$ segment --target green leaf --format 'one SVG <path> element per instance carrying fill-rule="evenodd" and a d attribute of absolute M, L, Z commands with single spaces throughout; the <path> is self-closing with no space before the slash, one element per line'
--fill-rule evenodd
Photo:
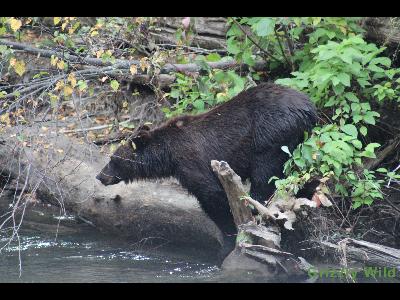
<path fill-rule="evenodd" d="M 169 94 L 171 97 L 177 99 L 175 98 L 179 98 L 180 94 L 179 89 L 173 89 Z"/>
<path fill-rule="evenodd" d="M 374 152 L 368 151 L 364 151 L 361 153 L 361 157 L 362 156 L 369 158 L 376 158 L 376 154 L 375 156 Z"/>
<path fill-rule="evenodd" d="M 367 68 L 370 70 L 374 72 L 383 73 L 385 72 L 385 70 L 373 64 L 369 64 Z"/>
<path fill-rule="evenodd" d="M 383 65 L 387 67 L 390 67 L 391 63 L 391 60 L 387 57 L 378 57 L 373 59 L 372 59 L 370 63 L 374 65 L 379 64 Z"/>
<path fill-rule="evenodd" d="M 335 86 L 333 86 L 333 89 L 336 95 L 340 95 L 344 92 L 344 88 L 345 88 L 343 84 L 339 84 Z"/>
<path fill-rule="evenodd" d="M 368 112 L 363 116 L 363 118 L 364 122 L 368 124 L 375 125 L 375 119 L 373 115 Z"/>
<path fill-rule="evenodd" d="M 348 74 L 344 73 L 339 73 L 337 76 L 341 83 L 346 86 L 349 87 L 350 85 L 350 76 Z"/>
<path fill-rule="evenodd" d="M 210 62 L 213 62 L 221 60 L 221 56 L 217 53 L 212 53 L 206 56 L 206 60 Z"/>
<path fill-rule="evenodd" d="M 363 125 L 360 129 L 360 133 L 364 136 L 366 136 L 368 131 L 366 127 L 364 126 Z"/>
<path fill-rule="evenodd" d="M 228 52 L 234 54 L 238 54 L 240 51 L 240 47 L 239 49 L 238 43 L 235 39 L 235 37 L 232 37 L 227 40 L 227 48 Z"/>
<path fill-rule="evenodd" d="M 353 118 L 353 122 L 356 124 L 363 119 L 363 116 L 359 115 L 354 115 Z"/>
<path fill-rule="evenodd" d="M 350 124 L 347 124 L 345 125 L 341 128 L 344 133 L 345 131 L 345 133 L 354 137 L 357 137 L 358 133 L 357 129 L 354 125 Z"/>
<path fill-rule="evenodd" d="M 359 102 L 359 100 L 355 94 L 351 92 L 348 92 L 343 95 L 350 101 L 355 102 Z"/>
<path fill-rule="evenodd" d="M 202 100 L 198 99 L 193 102 L 193 106 L 198 110 L 200 111 L 204 111 L 204 106 L 205 108 L 204 101 Z"/>
<path fill-rule="evenodd" d="M 374 149 L 381 146 L 379 143 L 369 143 L 365 148 L 366 151 L 369 151 L 374 152 Z"/>
<path fill-rule="evenodd" d="M 358 149 L 361 149 L 362 147 L 362 143 L 358 140 L 352 140 L 353 145 Z"/>
<path fill-rule="evenodd" d="M 327 50 L 323 50 L 325 51 L 320 51 L 318 56 L 318 60 L 322 60 L 322 61 L 331 59 L 333 57 L 337 55 L 336 52 Z"/>
<path fill-rule="evenodd" d="M 243 60 L 243 62 L 246 64 L 250 66 L 254 66 L 255 65 L 255 61 L 253 57 L 252 58 L 252 53 L 251 48 L 249 48 L 245 51 L 244 52 L 242 56 Z"/>
<path fill-rule="evenodd" d="M 360 86 L 364 88 L 366 86 L 371 85 L 371 83 L 367 80 L 363 78 L 358 78 L 357 80 L 360 85 Z"/>
<path fill-rule="evenodd" d="M 261 18 L 260 21 L 255 24 L 254 28 L 257 35 L 261 37 L 267 36 L 273 33 L 274 32 L 275 22 L 273 19 L 265 17 L 266 18 Z"/>
<path fill-rule="evenodd" d="M 79 80 L 77 84 L 78 84 L 78 87 L 79 91 L 83 91 L 88 87 L 86 81 L 82 80 Z"/>
<path fill-rule="evenodd" d="M 114 80 L 113 79 L 110 83 L 110 85 L 114 92 L 116 92 L 118 90 L 119 86 L 119 85 L 118 81 Z"/>

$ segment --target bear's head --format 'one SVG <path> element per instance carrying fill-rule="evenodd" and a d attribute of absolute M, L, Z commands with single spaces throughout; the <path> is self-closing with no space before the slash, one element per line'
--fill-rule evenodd
<path fill-rule="evenodd" d="M 135 179 L 149 178 L 151 171 L 148 166 L 152 164 L 152 159 L 150 156 L 154 152 L 148 144 L 151 144 L 152 134 L 148 126 L 144 125 L 139 129 L 138 133 L 131 137 L 113 153 L 109 162 L 96 177 L 103 185 L 113 185 L 123 181 L 127 183 Z"/>

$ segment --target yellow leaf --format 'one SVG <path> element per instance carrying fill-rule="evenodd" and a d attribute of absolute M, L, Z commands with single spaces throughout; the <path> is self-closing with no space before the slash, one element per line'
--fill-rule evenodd
<path fill-rule="evenodd" d="M 68 21 L 65 21 L 62 25 L 61 27 L 63 31 L 64 30 L 68 24 Z"/>
<path fill-rule="evenodd" d="M 0 117 L 0 120 L 1 122 L 6 124 L 7 125 L 11 124 L 10 123 L 10 120 L 9 115 L 7 112 L 6 114 L 2 114 Z"/>
<path fill-rule="evenodd" d="M 61 19 L 61 17 L 54 17 L 54 25 L 56 25 L 60 23 Z"/>
<path fill-rule="evenodd" d="M 77 81 L 74 74 L 72 73 L 70 73 L 68 77 L 68 81 L 72 84 L 71 85 L 73 89 L 76 85 L 77 83 Z"/>
<path fill-rule="evenodd" d="M 53 54 L 51 57 L 51 64 L 52 66 L 56 66 L 57 63 L 59 58 L 54 56 Z"/>
<path fill-rule="evenodd" d="M 73 92 L 73 90 L 71 86 L 67 85 L 65 86 L 64 87 L 64 91 L 63 89 L 64 93 L 64 96 L 70 96 Z"/>
<path fill-rule="evenodd" d="M 58 81 L 56 84 L 55 90 L 59 90 L 64 87 L 64 82 L 62 81 Z"/>
<path fill-rule="evenodd" d="M 24 61 L 17 61 L 14 66 L 14 69 L 16 73 L 20 76 L 22 76 L 25 72 L 25 65 Z"/>
<path fill-rule="evenodd" d="M 61 61 L 57 62 L 57 67 L 58 69 L 63 70 L 65 66 L 65 65 L 64 61 L 60 60 Z"/>
<path fill-rule="evenodd" d="M 146 68 L 150 67 L 149 66 L 148 59 L 147 57 L 142 57 L 144 58 L 140 59 L 140 66 L 143 72 L 144 70 L 145 72 Z"/>
<path fill-rule="evenodd" d="M 90 35 L 92 36 L 90 37 L 93 37 L 97 35 L 98 35 L 98 31 L 97 30 L 93 30 Z"/>
<path fill-rule="evenodd" d="M 110 152 L 113 153 L 117 148 L 118 147 L 114 144 L 113 143 L 110 147 Z"/>
<path fill-rule="evenodd" d="M 11 58 L 9 64 L 11 65 L 9 66 L 14 66 L 17 61 L 15 58 Z"/>
<path fill-rule="evenodd" d="M 11 18 L 10 17 L 9 22 L 11 28 L 14 32 L 18 30 L 22 25 L 22 24 L 21 20 L 15 19 L 16 18 Z"/>
<path fill-rule="evenodd" d="M 130 67 L 130 73 L 133 75 L 137 74 L 137 69 L 136 65 L 132 64 Z"/>
<path fill-rule="evenodd" d="M 98 58 L 102 57 L 101 56 L 104 52 L 104 50 L 102 49 L 98 50 L 96 53 L 96 57 Z"/>
<path fill-rule="evenodd" d="M 128 106 L 128 102 L 126 101 L 124 102 L 123 103 L 123 108 L 127 108 Z"/>

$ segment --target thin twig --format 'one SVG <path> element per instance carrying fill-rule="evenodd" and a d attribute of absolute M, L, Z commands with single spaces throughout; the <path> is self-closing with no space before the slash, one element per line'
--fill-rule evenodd
<path fill-rule="evenodd" d="M 282 63 L 281 61 L 271 54 L 268 50 L 263 48 L 256 40 L 251 37 L 241 25 L 238 21 L 233 18 L 230 18 L 239 28 L 252 43 L 256 46 L 265 54 L 269 57 L 273 59 L 278 62 Z"/>
<path fill-rule="evenodd" d="M 291 61 L 289 61 L 288 57 L 286 55 L 281 42 L 276 29 L 274 27 L 274 30 L 275 36 L 278 42 L 279 47 L 282 53 L 282 55 L 286 61 L 289 67 L 290 66 L 292 70 L 293 71 L 294 71 L 294 67 Z"/>

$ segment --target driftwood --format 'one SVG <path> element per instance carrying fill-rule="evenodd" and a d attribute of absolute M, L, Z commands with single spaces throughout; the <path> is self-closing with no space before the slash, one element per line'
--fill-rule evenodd
<path fill-rule="evenodd" d="M 348 238 L 341 241 L 336 244 L 331 242 L 323 241 L 314 241 L 320 246 L 329 253 L 339 255 L 341 263 L 345 266 L 347 266 L 348 262 L 352 260 L 360 262 L 370 266 L 389 267 L 398 267 L 400 264 L 400 250 L 385 246 L 365 241 Z"/>
<path fill-rule="evenodd" d="M 152 240 L 157 243 L 173 243 L 218 251 L 222 243 L 221 233 L 217 227 L 204 213 L 200 208 L 194 197 L 192 197 L 176 183 L 169 181 L 148 182 L 140 181 L 126 185 L 122 183 L 106 187 L 102 185 L 95 179 L 96 175 L 108 161 L 107 157 L 93 144 L 89 145 L 56 132 L 56 128 L 50 124 L 41 123 L 28 127 L 16 126 L 8 129 L 1 135 L 0 152 L 0 181 L 18 182 L 18 190 L 26 186 L 25 191 L 36 196 L 35 197 L 59 206 L 87 221 L 102 231 L 136 242 L 145 239 Z M 43 137 L 42 125 L 51 129 Z M 23 136 L 24 142 L 18 141 L 15 136 Z M 22 208 L 24 203 L 21 199 L 20 203 Z"/>
<path fill-rule="evenodd" d="M 241 179 L 229 166 L 226 162 L 220 162 L 213 160 L 211 164 L 213 170 L 217 175 L 220 181 L 223 186 L 226 193 L 234 220 L 236 226 L 252 221 L 253 218 L 249 207 L 244 205 L 242 200 L 237 201 L 247 194 L 241 181 Z"/>
<path fill-rule="evenodd" d="M 233 271 L 239 269 L 249 269 L 253 271 L 257 271 L 268 277 L 276 276 L 280 274 L 291 275 L 304 275 L 312 266 L 304 260 L 280 249 L 281 233 L 280 227 L 275 223 L 267 223 L 265 226 L 256 224 L 253 220 L 250 209 L 246 206 L 245 202 L 250 200 L 254 205 L 256 201 L 247 196 L 244 202 L 243 197 L 246 193 L 239 177 L 229 166 L 226 162 L 212 160 L 211 165 L 213 170 L 217 175 L 227 195 L 235 223 L 239 230 L 235 248 L 224 260 L 222 267 L 225 271 Z M 276 219 L 274 215 L 276 211 L 272 210 L 266 214 Z"/>

